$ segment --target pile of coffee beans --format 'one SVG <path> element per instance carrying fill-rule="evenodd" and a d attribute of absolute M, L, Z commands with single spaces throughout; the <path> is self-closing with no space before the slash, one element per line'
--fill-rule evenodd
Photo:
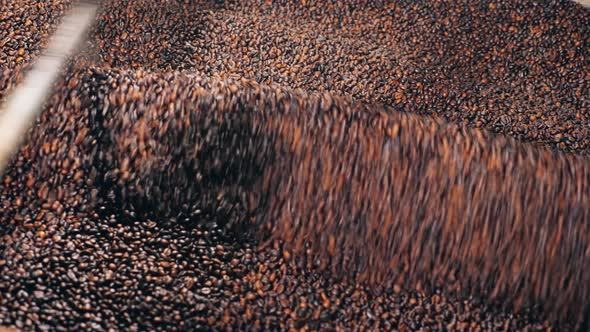
<path fill-rule="evenodd" d="M 107 1 L 105 13 L 100 19 L 95 38 L 104 65 L 130 68 L 196 70 L 207 75 L 240 76 L 265 84 L 276 83 L 289 87 L 351 96 L 360 101 L 400 106 L 407 111 L 436 115 L 455 122 L 463 122 L 513 136 L 521 140 L 539 142 L 564 150 L 587 153 L 590 148 L 590 86 L 588 74 L 590 11 L 571 1 L 473 1 L 353 1 L 293 0 L 280 2 L 263 0 L 227 1 L 140 1 Z"/>
<path fill-rule="evenodd" d="M 17 1 L 0 1 L 0 99 L 18 78 L 23 68 L 36 56 L 45 45 L 50 34 L 54 30 L 58 20 L 70 6 L 72 1 L 68 0 L 21 0 Z"/>
<path fill-rule="evenodd" d="M 584 330 L 590 284 L 587 253 L 588 158 L 522 143 L 469 127 L 482 126 L 555 148 L 587 152 L 588 67 L 588 12 L 571 3 L 493 2 L 427 3 L 378 2 L 248 1 L 105 1 L 87 50 L 76 57 L 23 146 L 0 181 L 0 324 L 27 330 L 470 330 Z M 441 114 L 468 127 L 411 113 Z M 536 62 L 542 51 L 557 52 L 552 63 Z"/>
<path fill-rule="evenodd" d="M 245 81 L 228 82 L 174 74 L 154 74 L 93 68 L 71 71 L 9 171 L 2 185 L 2 244 L 0 316 L 3 323 L 26 329 L 152 329 L 255 328 L 264 329 L 297 328 L 320 329 L 331 328 L 440 329 L 548 327 L 536 313 L 552 306 L 529 306 L 517 316 L 501 312 L 478 297 L 456 284 L 428 285 L 420 278 L 380 284 L 325 269 L 314 247 L 324 239 L 311 237 L 310 247 L 297 248 L 292 241 L 271 241 L 261 247 L 256 234 L 265 229 L 257 217 L 272 217 L 292 180 L 307 181 L 315 176 L 297 173 L 291 164 L 311 165 L 291 147 L 306 147 L 311 134 L 303 124 L 313 122 L 332 131 L 338 123 L 349 123 L 361 147 L 399 124 L 396 136 L 402 148 L 410 138 L 419 147 L 422 140 L 408 132 L 406 126 L 422 130 L 425 143 L 448 134 L 479 142 L 481 149 L 532 151 L 531 158 L 546 158 L 557 165 L 569 162 L 575 173 L 581 158 L 523 147 L 501 138 L 380 107 L 369 107 L 325 95 L 307 95 Z M 464 161 L 486 166 L 497 159 L 475 153 L 475 157 L 466 155 Z M 419 149 L 437 165 L 450 160 L 435 155 L 445 149 Z M 359 250 L 363 247 L 346 247 L 350 242 L 342 232 L 357 230 L 327 230 L 344 241 L 335 248 Z M 318 134 L 317 139 L 328 147 L 346 146 L 350 140 L 336 137 L 332 144 Z M 279 218 L 270 230 L 286 235 L 290 222 Z M 506 248 L 543 255 L 546 248 L 528 247 L 524 244 Z M 566 232 L 559 250 L 568 250 L 571 233 Z M 353 128 L 367 121 L 375 125 L 374 131 Z M 540 274 L 543 282 L 560 283 L 560 278 Z M 355 272 L 370 272 L 360 259 Z M 578 272 L 579 263 L 574 259 L 566 269 Z M 300 120 L 303 125 L 299 140 L 294 127 Z M 565 268 L 548 258 L 554 272 Z M 414 151 L 399 159 L 412 162 Z M 535 284 L 525 278 L 525 283 L 533 293 Z M 355 211 L 353 200 L 343 212 Z M 470 170 L 457 175 L 468 180 Z M 377 271 L 389 271 L 389 265 L 381 265 Z M 186 190 L 186 196 L 179 195 L 175 188 Z M 475 230 L 465 236 L 486 234 Z M 285 176 L 274 177 L 284 167 Z M 461 149 L 457 142 L 450 149 Z M 559 299 L 574 295 L 566 292 Z M 322 213 L 316 207 L 310 213 Z M 566 315 L 574 310 L 566 306 Z M 345 148 L 341 157 L 348 158 Z"/>
<path fill-rule="evenodd" d="M 590 206 L 590 194 L 583 189 L 590 184 L 589 158 L 524 145 L 482 132 L 384 108 L 349 102 L 328 94 L 312 95 L 282 89 L 276 86 L 265 87 L 249 81 L 236 82 L 151 76 L 126 74 L 123 78 L 113 77 L 108 86 L 117 88 L 107 94 L 107 139 L 103 143 L 101 164 L 106 166 L 107 183 L 116 183 L 107 195 L 114 198 L 110 205 L 129 204 L 129 210 L 152 212 L 179 219 L 218 217 L 211 225 L 232 228 L 234 221 L 255 218 L 255 227 L 269 232 L 299 254 L 310 248 L 315 262 L 330 260 L 335 273 L 359 274 L 373 283 L 442 282 L 454 282 L 521 309 L 537 303 L 554 316 L 576 320 L 585 313 L 590 277 L 584 270 L 588 248 L 581 234 L 587 234 L 588 211 L 582 207 Z"/>

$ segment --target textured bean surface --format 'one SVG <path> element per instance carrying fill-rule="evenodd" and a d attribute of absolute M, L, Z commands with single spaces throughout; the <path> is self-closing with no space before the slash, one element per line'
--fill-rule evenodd
<path fill-rule="evenodd" d="M 290 330 L 584 330 L 590 290 L 588 263 L 588 157 L 545 149 L 471 127 L 484 127 L 523 140 L 585 155 L 588 148 L 588 11 L 568 2 L 404 2 L 220 1 L 105 1 L 87 49 L 76 58 L 0 183 L 0 324 L 27 330 Z M 14 56 L 13 46 L 2 46 L 0 52 Z M 26 6 L 0 3 L 15 12 Z M 43 41 L 25 45 L 35 50 Z M 41 15 L 31 22 L 44 24 Z"/>
<path fill-rule="evenodd" d="M 590 12 L 570 1 L 463 1 L 295 1 L 220 1 L 203 4 L 194 2 L 188 4 L 174 1 L 161 5 L 156 1 L 123 1 L 110 3 L 97 34 L 103 61 L 106 65 L 160 69 L 197 70 L 206 74 L 237 75 L 265 83 L 278 83 L 285 86 L 352 96 L 361 101 L 403 106 L 407 111 L 438 115 L 455 122 L 464 122 L 529 141 L 540 142 L 562 149 L 588 153 L 590 120 L 589 78 Z M 163 35 L 164 43 L 148 43 L 156 35 Z M 175 20 L 159 19 L 172 15 L 184 23 L 175 26 Z"/>

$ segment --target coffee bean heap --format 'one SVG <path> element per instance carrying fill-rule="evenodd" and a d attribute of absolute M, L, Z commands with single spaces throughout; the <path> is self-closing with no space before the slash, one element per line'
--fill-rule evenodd
<path fill-rule="evenodd" d="M 48 37 L 55 27 L 58 20 L 69 7 L 71 0 L 21 0 L 17 1 L 0 1 L 0 100 L 19 76 L 26 64 L 35 58 L 46 43 Z"/>
<path fill-rule="evenodd" d="M 487 121 L 501 120 L 501 132 L 566 150 L 585 152 L 585 111 L 587 107 L 587 34 L 577 35 L 589 14 L 563 1 L 540 6 L 528 2 L 431 4 L 333 2 L 322 5 L 309 1 L 261 2 L 150 1 L 105 1 L 88 50 L 75 59 L 23 146 L 0 181 L 0 324 L 31 330 L 327 330 L 513 330 L 584 329 L 588 292 L 586 228 L 588 157 L 553 152 L 481 131 L 405 112 L 440 113 L 453 120 L 494 129 Z M 521 78 L 511 66 L 535 59 L 543 48 L 557 52 L 554 68 L 543 62 Z M 560 19 L 560 24 L 540 36 L 528 28 Z M 312 75 L 291 76 L 300 64 L 319 65 Z M 541 112 L 530 128 L 515 120 L 531 116 Z M 508 39 L 504 24 L 516 22 L 518 30 Z M 501 36 L 471 29 L 487 25 Z M 538 134 L 524 137 L 515 128 L 526 128 Z M 565 146 L 550 139 L 561 133 Z M 338 63 L 327 51 L 342 54 Z M 583 114 L 572 121 L 571 111 Z M 573 48 L 571 60 L 562 57 Z"/>
<path fill-rule="evenodd" d="M 540 142 L 560 149 L 585 153 L 589 151 L 590 123 L 589 76 L 590 12 L 571 1 L 426 1 L 422 2 L 402 1 L 265 1 L 261 0 L 235 1 L 168 2 L 164 5 L 150 1 L 127 1 L 108 2 L 96 38 L 104 65 L 160 69 L 195 70 L 210 75 L 237 75 L 267 84 L 276 83 L 289 87 L 351 96 L 360 101 L 402 107 L 407 111 L 438 115 L 448 120 L 485 128 L 527 141 Z M 160 34 L 168 48 L 164 51 L 154 49 L 159 43 L 146 42 Z M 171 29 L 159 29 L 162 24 L 175 27 Z M 183 33 L 175 33 L 182 26 L 188 26 Z M 139 25 L 142 20 L 151 23 Z"/>
<path fill-rule="evenodd" d="M 204 24 L 208 16 L 207 10 L 215 5 L 207 1 L 167 1 L 149 0 L 135 1 L 126 0 L 122 1 L 104 1 L 102 13 L 97 21 L 94 36 L 95 41 L 92 51 L 99 56 L 103 66 L 124 68 L 160 70 L 188 70 L 193 68 L 192 62 L 194 51 L 190 46 L 192 41 L 201 39 L 208 33 Z"/>
<path fill-rule="evenodd" d="M 235 214 L 242 220 L 257 214 L 256 228 L 268 227 L 272 237 L 283 241 L 298 254 L 311 248 L 313 262 L 330 260 L 335 273 L 358 273 L 372 281 L 404 284 L 409 281 L 456 283 L 521 308 L 539 303 L 546 311 L 558 317 L 579 320 L 585 312 L 589 277 L 584 271 L 586 246 L 579 236 L 589 230 L 581 220 L 587 220 L 590 195 L 584 189 L 590 180 L 588 158 L 551 152 L 476 131 L 378 107 L 347 103 L 328 94 L 318 96 L 284 91 L 277 87 L 264 88 L 252 82 L 233 83 L 189 81 L 171 78 L 156 82 L 152 76 L 144 80 L 127 75 L 109 97 L 110 130 L 115 153 L 104 158 L 115 162 L 106 167 L 119 187 L 110 196 L 127 203 L 144 200 L 140 205 L 155 213 L 163 206 L 165 215 L 183 213 L 190 217 L 213 214 L 234 221 L 228 214 Z M 250 216 L 239 216 L 245 208 Z"/>
<path fill-rule="evenodd" d="M 482 152 L 464 156 L 465 161 L 486 167 L 499 161 L 502 170 L 504 150 L 531 153 L 527 158 L 548 158 L 550 163 L 569 165 L 574 173 L 586 159 L 523 147 L 508 140 L 388 109 L 357 104 L 328 95 L 308 95 L 246 81 L 232 82 L 173 75 L 98 69 L 72 72 L 32 133 L 30 140 L 14 163 L 2 188 L 4 243 L 2 269 L 2 322 L 25 328 L 103 329 L 240 328 L 361 328 L 440 329 L 548 327 L 533 312 L 515 316 L 499 313 L 469 293 L 463 283 L 430 286 L 419 278 L 382 283 L 377 291 L 351 276 L 339 277 L 323 267 L 315 246 L 334 243 L 311 233 L 307 247 L 298 247 L 294 240 L 279 241 L 292 230 L 290 220 L 275 218 L 277 212 L 290 213 L 279 206 L 293 192 L 289 184 L 305 187 L 317 179 L 291 165 L 313 166 L 318 159 L 295 148 L 314 146 L 308 140 L 341 150 L 338 158 L 323 150 L 315 153 L 328 161 L 350 160 L 347 145 L 356 140 L 362 150 L 378 137 L 399 141 L 399 146 L 422 146 L 418 149 L 437 166 L 452 162 L 454 156 L 445 157 L 446 148 L 427 143 L 448 136 L 464 139 L 452 144 L 449 150 L 470 151 L 459 147 L 463 141 L 499 150 L 497 159 Z M 362 237 L 364 229 L 331 229 L 328 218 L 326 232 L 343 238 L 335 251 L 365 253 L 341 232 L 354 231 Z M 345 213 L 358 213 L 353 200 L 320 188 L 317 193 L 304 191 L 319 202 L 346 201 L 352 207 L 341 210 Z M 370 255 L 353 257 L 355 272 L 389 271 L 389 265 L 374 266 Z M 257 249 L 255 235 L 267 222 L 278 240 Z M 573 270 L 582 279 L 575 256 L 568 266 L 549 259 L 545 261 L 558 276 Z M 530 277 L 523 268 L 523 283 L 535 292 L 535 276 L 550 284 L 562 281 L 544 274 Z M 507 253 L 519 249 L 542 256 L 546 250 L 523 244 L 506 249 Z M 565 291 L 559 299 L 567 316 L 576 311 L 565 298 L 577 295 Z M 347 123 L 356 136 L 333 136 L 339 123 Z M 320 168 L 321 183 L 337 170 Z M 558 250 L 570 251 L 568 232 Z M 398 156 L 398 160 L 413 162 L 413 151 Z M 311 205 L 310 216 L 315 219 L 323 211 Z M 185 208 L 190 196 L 200 204 Z M 408 253 L 424 260 L 432 259 L 417 252 Z M 454 266 L 462 277 L 471 271 Z M 498 266 L 492 264 L 490 274 L 493 281 Z M 194 210 L 214 206 L 208 214 Z M 186 190 L 187 197 L 179 196 L 175 188 Z M 455 257 L 470 265 L 471 257 Z M 469 180 L 469 170 L 457 175 Z M 474 232 L 465 236 L 484 236 L 485 232 Z M 367 175 L 366 184 L 380 177 Z M 414 277 L 412 270 L 398 273 Z M 409 133 L 406 126 L 423 132 Z M 379 163 L 368 157 L 377 171 Z M 427 269 L 426 261 L 415 269 Z M 406 197 L 416 197 L 408 188 Z M 553 308 L 541 302 L 541 309 Z M 527 180 L 527 172 L 517 175 Z M 533 294 L 538 300 L 546 294 Z M 370 123 L 373 130 L 362 130 Z M 477 273 L 473 280 L 486 275 Z"/>

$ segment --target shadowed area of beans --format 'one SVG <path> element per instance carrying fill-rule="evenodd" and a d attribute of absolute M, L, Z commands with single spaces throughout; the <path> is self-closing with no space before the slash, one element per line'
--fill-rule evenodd
<path fill-rule="evenodd" d="M 588 11 L 568 2 L 380 2 L 246 1 L 106 1 L 86 48 L 72 60 L 48 104 L 0 182 L 0 324 L 34 330 L 585 330 L 590 286 L 588 231 L 590 164 L 587 156 L 588 64 Z"/>

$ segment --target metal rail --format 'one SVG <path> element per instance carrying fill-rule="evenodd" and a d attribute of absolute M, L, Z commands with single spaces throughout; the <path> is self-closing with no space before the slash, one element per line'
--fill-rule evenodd
<path fill-rule="evenodd" d="M 25 75 L 23 82 L 17 85 L 15 89 L 8 95 L 3 105 L 0 106 L 0 175 L 22 142 L 30 125 L 34 122 L 41 110 L 44 102 L 52 89 L 54 81 L 58 78 L 65 63 L 67 56 L 73 51 L 83 38 L 94 20 L 98 5 L 91 3 L 83 2 L 78 4 L 65 16 L 55 32 L 49 40 L 48 47 Z"/>

